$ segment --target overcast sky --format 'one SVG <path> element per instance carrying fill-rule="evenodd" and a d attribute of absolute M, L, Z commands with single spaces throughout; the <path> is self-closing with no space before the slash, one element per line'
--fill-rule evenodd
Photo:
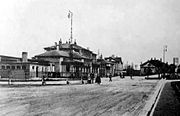
<path fill-rule="evenodd" d="M 117 56 L 121 56 L 124 62 L 125 63 L 130 62 L 128 63 L 134 62 L 135 64 L 139 64 L 151 58 L 152 57 L 161 58 L 162 56 L 163 45 L 168 45 L 168 51 L 166 54 L 166 60 L 172 63 L 172 57 L 180 57 L 180 47 L 179 49 L 180 41 L 180 0 L 0 0 L 0 54 L 3 55 L 15 56 L 20 57 L 22 52 L 24 51 L 28 52 L 28 56 L 31 57 L 44 52 L 43 48 L 52 45 L 62 37 L 63 43 L 70 38 L 70 21 L 67 16 L 70 9 L 73 13 L 73 36 L 77 41 L 78 44 L 84 47 L 88 47 L 97 54 L 99 48 L 103 56 L 109 56 L 113 54 Z"/>

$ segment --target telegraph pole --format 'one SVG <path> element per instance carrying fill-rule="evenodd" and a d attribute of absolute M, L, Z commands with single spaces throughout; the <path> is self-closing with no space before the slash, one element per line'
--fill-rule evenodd
<path fill-rule="evenodd" d="M 163 48 L 163 62 L 166 63 L 165 60 L 165 54 L 167 51 L 167 45 L 164 45 Z"/>

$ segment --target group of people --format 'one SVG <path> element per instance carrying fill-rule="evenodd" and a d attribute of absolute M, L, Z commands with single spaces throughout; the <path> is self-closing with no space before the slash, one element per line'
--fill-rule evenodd
<path fill-rule="evenodd" d="M 90 73 L 92 74 L 88 74 L 88 83 L 94 84 L 92 83 L 94 83 L 94 79 L 95 79 L 95 83 L 96 83 L 100 84 L 101 82 L 101 78 L 99 74 L 95 73 Z"/>
<path fill-rule="evenodd" d="M 87 83 L 89 84 L 98 83 L 96 84 L 101 84 L 101 78 L 99 74 L 95 73 L 91 73 L 87 75 Z M 107 77 L 109 77 L 109 82 L 112 82 L 112 75 L 113 74 L 109 73 L 108 72 Z M 46 84 L 45 80 L 46 82 L 46 78 L 44 75 L 42 78 L 42 85 L 45 85 Z M 120 75 L 120 78 L 124 78 L 124 77 L 123 73 L 120 73 L 119 77 Z M 82 83 L 83 85 L 84 83 L 84 82 L 82 78 L 81 77 L 82 81 L 81 79 Z M 66 79 L 67 83 L 68 85 L 69 83 L 68 79 L 67 81 Z M 132 76 L 131 77 L 132 79 Z"/>

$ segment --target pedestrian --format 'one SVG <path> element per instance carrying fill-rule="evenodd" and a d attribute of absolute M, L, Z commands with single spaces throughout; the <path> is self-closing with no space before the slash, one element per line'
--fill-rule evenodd
<path fill-rule="evenodd" d="M 130 78 L 133 79 L 132 76 L 133 78 L 133 70 L 134 69 L 130 68 Z"/>
<path fill-rule="evenodd" d="M 121 71 L 119 74 L 120 78 L 122 78 Z"/>
<path fill-rule="evenodd" d="M 100 84 L 101 82 L 101 78 L 99 74 L 98 74 L 96 78 L 96 83 Z"/>
<path fill-rule="evenodd" d="M 45 75 L 43 75 L 42 80 L 42 85 L 45 85 L 46 84 L 45 79 Z"/>
<path fill-rule="evenodd" d="M 69 85 L 70 84 L 68 79 L 66 79 L 66 84 Z"/>
<path fill-rule="evenodd" d="M 92 72 L 90 76 L 91 76 L 91 83 L 94 83 L 94 74 Z"/>
<path fill-rule="evenodd" d="M 112 76 L 110 72 L 109 77 L 109 82 L 112 82 Z"/>
<path fill-rule="evenodd" d="M 87 78 L 88 84 L 91 84 L 91 78 L 89 73 L 88 72 Z"/>
<path fill-rule="evenodd" d="M 84 84 L 83 77 L 84 76 L 80 75 L 81 79 L 81 83 Z"/>
<path fill-rule="evenodd" d="M 130 78 L 133 79 L 132 76 L 132 74 L 130 74 Z"/>

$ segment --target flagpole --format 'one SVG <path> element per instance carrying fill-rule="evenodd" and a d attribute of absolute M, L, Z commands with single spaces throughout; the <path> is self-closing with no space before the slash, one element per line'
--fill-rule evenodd
<path fill-rule="evenodd" d="M 72 27 L 73 23 L 73 14 L 69 9 L 69 18 L 71 18 L 71 32 L 70 41 L 72 44 L 73 35 L 73 31 L 72 33 L 73 29 Z"/>
<path fill-rule="evenodd" d="M 72 29 L 73 21 L 73 13 L 71 11 L 72 16 L 71 14 L 71 42 L 72 44 L 73 35 L 72 31 L 73 27 Z"/>

